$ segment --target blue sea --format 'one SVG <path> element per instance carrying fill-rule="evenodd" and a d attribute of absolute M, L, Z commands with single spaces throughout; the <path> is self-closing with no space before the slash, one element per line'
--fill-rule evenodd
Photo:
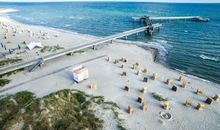
<path fill-rule="evenodd" d="M 151 37 L 143 35 L 139 35 L 139 37 L 131 36 L 128 40 L 144 42 L 144 44 L 157 47 L 160 51 L 160 62 L 165 65 L 173 69 L 181 70 L 188 74 L 192 75 L 218 83 L 220 83 L 220 4 L 185 4 L 163 3 L 120 2 L 71 2 L 66 3 L 0 3 L 0 7 L 13 8 L 17 9 L 20 11 L 8 14 L 11 18 L 23 23 L 37 25 L 47 26 L 51 27 L 79 33 L 97 36 L 106 36 L 128 30 L 144 26 L 144 24 L 132 21 L 132 17 L 137 16 L 142 16 L 146 15 L 153 16 L 201 16 L 212 20 L 209 22 L 175 21 L 160 21 L 163 25 L 159 32 L 155 32 L 153 36 Z"/>

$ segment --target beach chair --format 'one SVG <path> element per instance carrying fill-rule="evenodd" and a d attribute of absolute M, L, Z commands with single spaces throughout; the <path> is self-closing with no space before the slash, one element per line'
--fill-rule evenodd
<path fill-rule="evenodd" d="M 172 89 L 173 91 L 177 92 L 178 88 L 175 86 L 173 86 Z"/>
<path fill-rule="evenodd" d="M 163 107 L 166 111 L 167 110 L 170 108 L 170 105 L 168 101 L 164 101 L 163 103 Z"/>
<path fill-rule="evenodd" d="M 141 108 L 143 112 L 146 112 L 148 108 L 147 105 L 147 103 L 146 102 L 142 103 L 142 104 Z"/>
<path fill-rule="evenodd" d="M 130 106 L 128 106 L 128 112 L 130 115 L 134 114 L 134 107 Z"/>
<path fill-rule="evenodd" d="M 219 101 L 220 99 L 220 94 L 218 94 L 213 97 L 214 101 Z"/>
<path fill-rule="evenodd" d="M 124 57 L 122 57 L 121 60 L 121 62 L 127 63 L 128 60 Z"/>
<path fill-rule="evenodd" d="M 203 90 L 199 88 L 196 90 L 196 94 L 199 95 L 203 95 Z"/>
<path fill-rule="evenodd" d="M 139 67 L 140 64 L 137 62 L 134 64 Z"/>
<path fill-rule="evenodd" d="M 139 71 L 138 69 L 136 74 L 139 76 L 141 75 L 140 69 Z"/>
<path fill-rule="evenodd" d="M 142 93 L 147 93 L 147 87 L 143 87 L 141 90 Z"/>
<path fill-rule="evenodd" d="M 148 82 L 148 78 L 146 77 L 144 77 L 143 81 L 146 82 Z"/>
<path fill-rule="evenodd" d="M 114 64 L 116 64 L 120 62 L 116 59 L 115 58 Z"/>
<path fill-rule="evenodd" d="M 95 83 L 91 83 L 90 88 L 94 90 L 97 89 L 97 84 Z"/>
<path fill-rule="evenodd" d="M 143 103 L 144 99 L 144 97 L 143 96 L 139 96 L 137 100 L 137 102 L 142 103 Z"/>
<path fill-rule="evenodd" d="M 127 76 L 127 74 L 124 70 L 121 75 L 123 76 Z"/>
<path fill-rule="evenodd" d="M 168 85 L 172 84 L 172 80 L 171 79 L 167 79 L 166 84 Z"/>
<path fill-rule="evenodd" d="M 142 72 L 145 73 L 147 73 L 147 68 L 144 68 Z"/>
<path fill-rule="evenodd" d="M 124 57 L 123 56 L 120 60 L 122 63 L 124 61 Z"/>
<path fill-rule="evenodd" d="M 125 86 L 124 90 L 129 91 L 130 91 L 130 87 L 126 86 Z"/>
<path fill-rule="evenodd" d="M 158 74 L 157 73 L 153 73 L 152 79 L 155 80 L 158 78 Z"/>
<path fill-rule="evenodd" d="M 192 103 L 194 101 L 190 99 L 187 99 L 185 103 L 185 106 L 190 107 L 192 107 Z"/>
<path fill-rule="evenodd" d="M 205 105 L 201 103 L 197 103 L 199 104 L 196 106 L 196 109 L 201 111 L 205 109 Z"/>
<path fill-rule="evenodd" d="M 132 68 L 135 70 L 139 70 L 139 66 L 138 66 L 135 64 L 134 63 Z"/>
<path fill-rule="evenodd" d="M 185 88 L 187 84 L 187 83 L 184 79 L 181 85 L 182 88 Z"/>
<path fill-rule="evenodd" d="M 183 78 L 182 74 L 181 77 L 180 75 L 178 81 L 182 82 Z"/>
<path fill-rule="evenodd" d="M 135 69 L 136 65 L 134 63 L 132 66 L 132 69 Z"/>
<path fill-rule="evenodd" d="M 205 102 L 208 104 L 212 104 L 213 100 L 213 99 L 208 97 Z"/>
<path fill-rule="evenodd" d="M 107 59 L 108 62 L 111 62 L 112 58 L 109 56 Z"/>
<path fill-rule="evenodd" d="M 121 64 L 120 68 L 124 68 L 124 64 Z"/>

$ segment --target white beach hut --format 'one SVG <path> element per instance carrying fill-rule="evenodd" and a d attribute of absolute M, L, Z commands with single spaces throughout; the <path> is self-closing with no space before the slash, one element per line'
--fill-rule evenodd
<path fill-rule="evenodd" d="M 31 50 L 35 48 L 35 47 L 39 47 L 42 48 L 44 46 L 40 43 L 42 42 L 29 42 L 31 43 L 27 44 L 28 49 Z"/>
<path fill-rule="evenodd" d="M 86 79 L 88 79 L 89 76 L 88 69 L 83 66 L 84 65 L 80 65 L 78 66 L 73 68 L 72 71 L 73 75 L 73 79 L 77 82 L 80 82 Z"/>

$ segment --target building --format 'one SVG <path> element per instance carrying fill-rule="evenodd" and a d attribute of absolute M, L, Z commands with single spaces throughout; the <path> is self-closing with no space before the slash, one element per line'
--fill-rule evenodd
<path fill-rule="evenodd" d="M 74 80 L 79 83 L 80 82 L 84 80 L 88 79 L 89 76 L 88 69 L 86 68 L 82 65 L 75 67 L 72 69 L 73 77 Z"/>

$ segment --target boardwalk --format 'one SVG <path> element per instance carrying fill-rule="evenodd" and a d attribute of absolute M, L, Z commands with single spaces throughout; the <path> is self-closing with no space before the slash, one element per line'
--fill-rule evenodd
<path fill-rule="evenodd" d="M 144 27 L 143 27 L 127 31 L 113 35 L 105 37 L 90 43 L 80 44 L 82 45 L 77 46 L 67 49 L 64 50 L 56 53 L 52 54 L 36 59 L 19 63 L 7 66 L 0 68 L 0 75 L 3 74 L 14 71 L 20 69 L 28 67 L 35 64 L 39 63 L 39 61 L 41 61 L 45 62 L 49 60 L 51 60 L 70 53 L 78 51 L 95 46 L 108 42 L 109 42 L 116 39 L 129 36 L 130 35 L 145 31 L 151 26 L 146 26 Z M 162 25 L 160 24 L 152 24 L 153 28 L 158 28 Z"/>

